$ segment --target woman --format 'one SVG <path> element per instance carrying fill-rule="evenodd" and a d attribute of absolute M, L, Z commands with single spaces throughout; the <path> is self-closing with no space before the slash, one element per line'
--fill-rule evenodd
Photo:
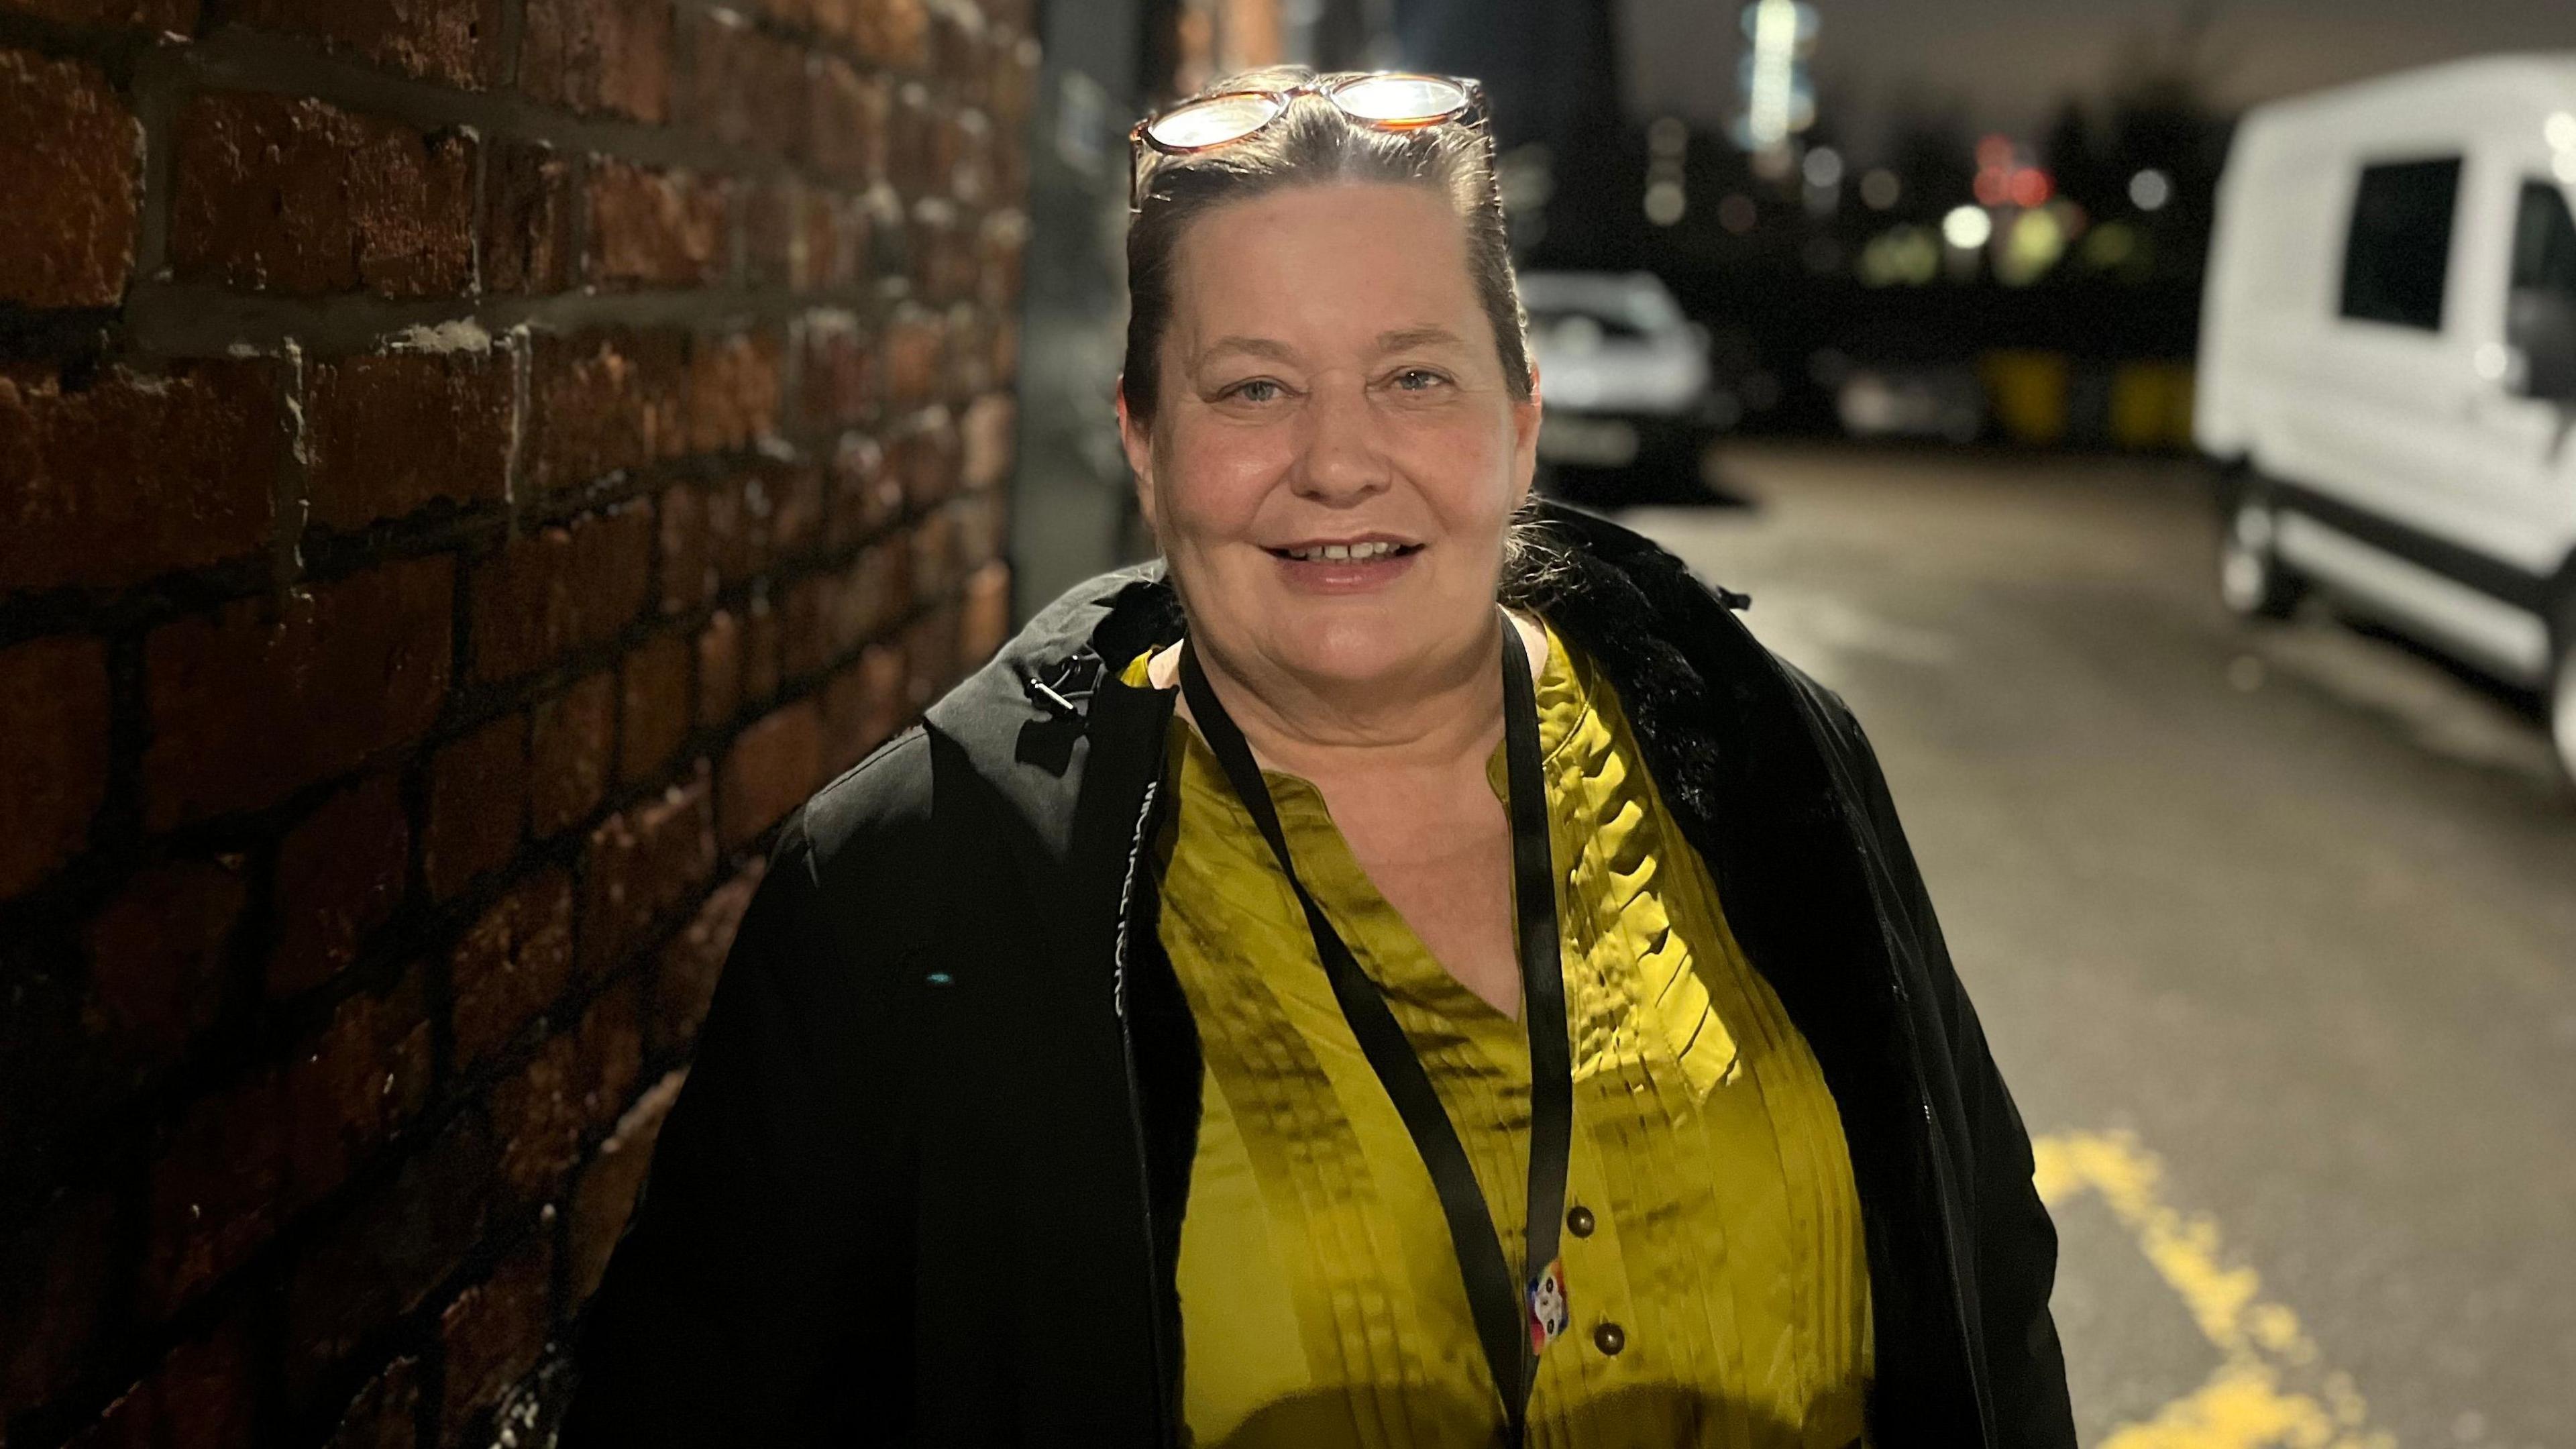
<path fill-rule="evenodd" d="M 1138 131 L 1121 433 L 1165 561 L 1101 578 L 1058 601 L 912 731 L 818 794 L 790 825 L 741 932 L 640 1209 L 590 1315 L 566 1445 L 761 1443 L 1384 1445 L 2072 1445 L 2062 1366 L 2046 1304 L 2055 1252 L 2023 1131 L 1953 972 L 1870 751 L 1839 701 L 1769 655 L 1672 557 L 1609 523 L 1528 503 L 1539 414 L 1478 95 L 1466 81 L 1274 71 L 1232 79 Z"/>

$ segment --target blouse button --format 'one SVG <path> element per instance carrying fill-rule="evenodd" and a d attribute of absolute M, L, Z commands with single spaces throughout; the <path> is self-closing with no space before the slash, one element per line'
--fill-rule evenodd
<path fill-rule="evenodd" d="M 1617 1322 L 1604 1321 L 1596 1327 L 1593 1337 L 1596 1348 L 1606 1356 L 1615 1356 L 1623 1350 L 1626 1342 L 1624 1330 Z"/>
<path fill-rule="evenodd" d="M 1589 1238 L 1595 1229 L 1595 1216 L 1588 1208 L 1577 1205 L 1570 1210 L 1567 1217 L 1567 1227 L 1576 1238 Z"/>

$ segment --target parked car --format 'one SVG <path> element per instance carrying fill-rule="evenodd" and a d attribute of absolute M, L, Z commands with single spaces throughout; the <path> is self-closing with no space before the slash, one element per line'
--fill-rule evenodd
<path fill-rule="evenodd" d="M 1647 273 L 1531 272 L 1519 278 L 1545 407 L 1538 449 L 1544 487 L 1581 501 L 1605 504 L 1705 499 L 1701 460 L 1710 444 L 1741 412 L 1733 394 L 1716 386 L 1708 358 L 1708 333 L 1688 320 L 1662 281 Z"/>
<path fill-rule="evenodd" d="M 2201 336 L 2194 429 L 2201 449 L 2232 466 L 2219 568 L 2220 595 L 2240 615 L 2283 615 L 2308 586 L 2511 683 L 2544 693 L 2559 761 L 2576 781 L 2576 53 L 2447 64 L 2257 108 L 2238 128 L 2221 183 Z"/>

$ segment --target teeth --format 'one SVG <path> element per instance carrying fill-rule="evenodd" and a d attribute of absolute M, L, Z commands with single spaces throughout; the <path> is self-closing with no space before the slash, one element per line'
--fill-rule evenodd
<path fill-rule="evenodd" d="M 1306 561 L 1365 561 L 1393 555 L 1398 549 L 1398 545 L 1385 541 L 1371 541 L 1351 545 L 1331 544 L 1288 551 L 1291 557 Z"/>

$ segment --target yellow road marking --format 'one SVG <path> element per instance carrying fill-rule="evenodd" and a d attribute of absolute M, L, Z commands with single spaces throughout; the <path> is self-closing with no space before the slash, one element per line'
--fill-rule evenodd
<path fill-rule="evenodd" d="M 2226 1266 L 2217 1224 L 2204 1214 L 2186 1215 L 2160 1200 L 2161 1163 L 2127 1132 L 2058 1134 L 2034 1140 L 2034 1183 L 2052 1209 L 2085 1191 L 2096 1192 L 2137 1241 L 2153 1268 L 2180 1296 L 2193 1319 L 2221 1357 L 2220 1365 L 2199 1389 L 2166 1405 L 2149 1421 L 2122 1425 L 2101 1441 L 2097 1449 L 2396 1449 L 2393 1435 L 2367 1428 L 2367 1406 L 2347 1374 L 2317 1372 L 2319 1352 L 2290 1308 L 2263 1298 L 2255 1269 Z M 2315 1380 L 2314 1392 L 2284 1386 Z"/>

